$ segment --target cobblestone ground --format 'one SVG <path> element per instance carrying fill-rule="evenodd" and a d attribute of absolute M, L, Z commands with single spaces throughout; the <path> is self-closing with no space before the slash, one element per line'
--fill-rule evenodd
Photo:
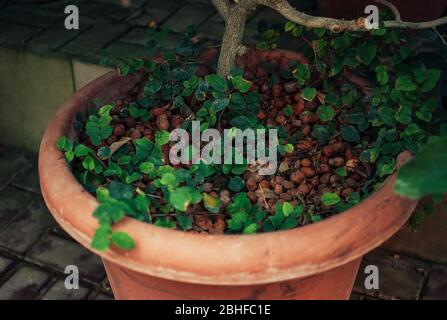
<path fill-rule="evenodd" d="M 124 56 L 145 51 L 146 29 L 149 23 L 155 21 L 159 26 L 173 29 L 168 38 L 168 45 L 174 46 L 182 30 L 191 23 L 198 25 L 199 33 L 212 40 L 219 40 L 223 31 L 223 22 L 208 0 L 132 0 L 129 7 L 118 6 L 118 0 L 68 0 L 50 1 L 40 4 L 19 4 L 11 0 L 1 0 L 0 8 L 0 46 L 18 48 L 31 52 L 43 53 L 53 56 L 97 63 L 102 49 L 106 49 L 111 55 Z M 58 227 L 46 208 L 40 193 L 35 156 L 26 155 L 20 150 L 8 148 L 0 151 L 0 299 L 113 299 L 100 259 L 90 253 L 75 242 Z M 447 214 L 429 217 L 418 234 L 403 230 L 383 246 L 364 257 L 351 299 L 447 299 Z M 264 19 L 270 22 L 281 21 L 282 17 L 270 10 L 258 10 L 248 19 L 245 35 L 248 43 L 255 32 L 258 21 Z M 62 9 L 68 4 L 78 4 L 81 17 L 80 30 L 65 31 L 63 23 L 66 16 Z M 363 272 L 365 265 L 375 264 L 380 270 L 380 290 L 365 290 L 363 283 L 366 276 Z M 64 286 L 64 268 L 71 264 L 78 265 L 81 275 L 79 290 L 66 290 Z M 296 0 L 290 1 L 298 8 L 315 14 L 316 6 L 314 0 Z"/>
<path fill-rule="evenodd" d="M 174 47 L 179 39 L 179 34 L 185 31 L 188 25 L 195 24 L 200 35 L 212 41 L 221 39 L 224 28 L 223 20 L 217 13 L 210 0 L 169 0 L 165 1 L 153 0 L 130 0 L 128 7 L 118 6 L 119 0 L 56 0 L 33 4 L 21 4 L 11 0 L 1 0 L 0 5 L 0 46 L 19 48 L 38 53 L 96 63 L 100 60 L 101 52 L 106 51 L 113 56 L 125 57 L 130 54 L 135 55 L 142 54 L 146 51 L 145 46 L 147 39 L 147 26 L 153 23 L 162 28 L 166 28 L 172 31 L 164 42 L 167 48 Z M 280 15 L 271 10 L 260 8 L 248 18 L 244 41 L 248 43 L 252 41 L 259 21 L 263 19 L 271 23 L 285 21 Z M 79 8 L 80 18 L 80 29 L 67 31 L 64 27 L 65 14 L 63 9 L 70 4 L 74 4 Z M 292 4 L 299 9 L 315 13 L 316 5 L 315 0 L 290 0 Z"/>
<path fill-rule="evenodd" d="M 4 148 L 0 153 L 0 300 L 5 299 L 113 299 L 111 291 L 100 259 L 79 245 L 57 226 L 44 204 L 39 188 L 35 156 L 29 156 L 14 148 Z M 422 254 L 410 254 L 402 241 L 407 241 L 404 234 L 407 230 L 402 230 L 392 241 L 364 257 L 351 299 L 447 299 L 447 251 L 439 252 L 428 258 L 422 253 L 433 251 L 433 247 L 445 244 L 445 232 L 427 240 L 425 246 L 420 246 Z M 80 275 L 80 290 L 67 290 L 64 286 L 64 270 L 67 265 L 75 265 L 79 267 Z M 366 276 L 363 271 L 368 264 L 379 267 L 380 290 L 366 290 L 363 284 Z M 398 251 L 390 250 L 393 246 L 402 248 Z"/>

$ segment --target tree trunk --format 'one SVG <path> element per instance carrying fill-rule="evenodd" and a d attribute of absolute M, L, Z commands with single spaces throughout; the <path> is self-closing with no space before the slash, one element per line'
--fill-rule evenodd
<path fill-rule="evenodd" d="M 225 31 L 223 37 L 217 70 L 218 74 L 223 76 L 227 76 L 230 71 L 234 66 L 236 56 L 240 54 L 242 49 L 242 41 L 245 27 L 245 23 L 247 18 L 247 13 L 242 10 L 236 10 L 232 10 L 226 21 Z"/>

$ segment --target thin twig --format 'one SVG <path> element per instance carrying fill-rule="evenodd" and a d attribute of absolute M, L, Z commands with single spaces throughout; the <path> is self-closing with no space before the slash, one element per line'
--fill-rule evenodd
<path fill-rule="evenodd" d="M 392 11 L 395 16 L 395 19 L 398 21 L 402 21 L 400 13 L 395 5 L 386 0 L 375 0 L 376 2 L 381 4 L 387 7 Z"/>
<path fill-rule="evenodd" d="M 447 46 L 447 42 L 444 36 L 438 31 L 436 27 L 433 28 L 434 31 L 440 39 L 441 40 L 443 44 Z"/>

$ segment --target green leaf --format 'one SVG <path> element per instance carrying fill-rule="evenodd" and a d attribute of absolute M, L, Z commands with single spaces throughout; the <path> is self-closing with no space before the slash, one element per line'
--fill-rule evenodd
<path fill-rule="evenodd" d="M 137 210 L 143 213 L 148 213 L 149 209 L 149 199 L 143 194 L 139 194 L 135 199 L 135 206 Z"/>
<path fill-rule="evenodd" d="M 244 93 L 248 92 L 252 85 L 252 82 L 243 78 L 241 75 L 240 75 L 233 78 L 232 79 L 233 86 L 239 91 L 239 92 Z"/>
<path fill-rule="evenodd" d="M 388 72 L 387 71 L 387 67 L 382 65 L 378 65 L 375 69 L 378 83 L 382 86 L 387 84 L 389 80 Z"/>
<path fill-rule="evenodd" d="M 337 176 L 338 174 L 341 177 L 346 177 L 347 175 L 347 171 L 345 167 L 340 167 L 336 169 Z"/>
<path fill-rule="evenodd" d="M 282 212 L 285 217 L 288 217 L 294 210 L 294 208 L 292 204 L 288 202 L 284 202 L 282 205 Z"/>
<path fill-rule="evenodd" d="M 420 132 L 421 130 L 418 125 L 414 123 L 410 123 L 407 127 L 403 132 L 402 135 L 408 137 L 414 135 Z"/>
<path fill-rule="evenodd" d="M 140 164 L 139 169 L 142 173 L 147 175 L 152 179 L 154 179 L 157 175 L 157 169 L 156 169 L 154 164 L 150 162 L 144 162 Z"/>
<path fill-rule="evenodd" d="M 220 211 L 221 203 L 222 205 L 220 198 L 211 196 L 209 194 L 205 193 L 202 194 L 205 208 L 212 213 L 217 213 Z"/>
<path fill-rule="evenodd" d="M 183 212 L 187 210 L 188 205 L 191 203 L 199 203 L 202 198 L 200 192 L 192 187 L 187 186 L 183 187 L 178 187 L 175 191 L 170 193 L 169 197 L 169 201 L 174 207 L 176 209 Z"/>
<path fill-rule="evenodd" d="M 338 204 L 341 200 L 341 198 L 335 193 L 324 193 L 321 198 L 322 204 L 326 206 L 332 206 Z"/>
<path fill-rule="evenodd" d="M 396 112 L 395 117 L 395 118 L 399 123 L 404 124 L 408 124 L 411 122 L 412 118 L 411 113 L 411 109 L 408 107 L 400 107 L 398 111 Z"/>
<path fill-rule="evenodd" d="M 396 182 L 394 186 L 394 192 L 400 195 L 413 199 L 418 199 L 432 193 L 443 193 L 447 192 L 447 172 L 446 168 L 447 158 L 447 137 L 431 137 L 426 145 L 421 149 L 419 153 L 399 170 Z"/>
<path fill-rule="evenodd" d="M 225 98 L 221 98 L 217 99 L 212 102 L 211 108 L 214 112 L 218 112 L 226 108 L 229 104 L 229 100 L 226 96 Z"/>
<path fill-rule="evenodd" d="M 63 136 L 59 138 L 56 145 L 57 149 L 61 151 L 67 151 L 72 149 L 73 147 L 73 143 L 65 136 Z"/>
<path fill-rule="evenodd" d="M 182 230 L 186 231 L 192 228 L 193 219 L 191 216 L 183 214 L 177 214 L 176 216 L 178 223 Z"/>
<path fill-rule="evenodd" d="M 110 237 L 112 233 L 112 229 L 110 225 L 108 224 L 101 224 L 97 230 L 96 230 L 95 234 L 92 239 L 91 245 L 93 249 L 100 251 L 104 251 L 108 249 L 110 244 Z"/>
<path fill-rule="evenodd" d="M 145 85 L 144 92 L 146 96 L 150 96 L 158 92 L 162 87 L 162 82 L 159 80 L 155 79 L 155 80 L 150 81 Z"/>
<path fill-rule="evenodd" d="M 389 175 L 393 173 L 395 168 L 395 165 L 394 160 L 393 162 L 380 164 L 377 170 L 377 173 L 381 178 L 385 176 Z"/>
<path fill-rule="evenodd" d="M 317 139 L 318 143 L 322 144 L 323 145 L 327 144 L 328 141 L 330 136 L 328 129 L 324 126 L 320 125 L 315 125 L 312 133 L 315 138 Z"/>
<path fill-rule="evenodd" d="M 325 105 L 321 105 L 317 110 L 317 113 L 321 121 L 331 121 L 335 115 L 335 113 L 334 109 L 330 106 Z"/>
<path fill-rule="evenodd" d="M 119 232 L 113 232 L 112 236 L 111 237 L 112 243 L 116 246 L 122 249 L 127 250 L 133 249 L 135 247 L 135 243 L 134 241 L 127 233 L 118 231 Z"/>
<path fill-rule="evenodd" d="M 154 144 L 148 139 L 146 138 L 135 139 L 134 141 L 136 152 L 137 157 L 141 160 L 145 160 L 151 153 L 153 149 Z"/>
<path fill-rule="evenodd" d="M 109 158 L 111 154 L 111 149 L 109 147 L 105 146 L 102 147 L 97 150 L 97 155 L 100 159 L 104 160 Z"/>
<path fill-rule="evenodd" d="M 379 114 L 382 121 L 386 124 L 390 126 L 394 126 L 396 124 L 396 120 L 394 116 L 394 110 L 388 107 L 381 107 L 379 110 Z"/>
<path fill-rule="evenodd" d="M 129 200 L 133 198 L 133 192 L 132 187 L 124 183 L 119 182 L 115 181 L 112 181 L 108 186 L 107 188 L 109 191 L 112 198 L 120 200 Z"/>
<path fill-rule="evenodd" d="M 342 129 L 342 136 L 345 141 L 356 143 L 360 142 L 360 135 L 356 128 L 352 126 L 344 126 Z"/>
<path fill-rule="evenodd" d="M 308 101 L 313 101 L 317 93 L 317 89 L 316 89 L 312 87 L 306 87 L 308 88 L 304 88 L 301 93 L 302 98 Z"/>
<path fill-rule="evenodd" d="M 357 50 L 357 54 L 361 62 L 365 64 L 365 65 L 369 65 L 374 59 L 377 53 L 377 44 L 374 43 L 370 41 L 368 42 L 364 42 L 359 46 Z"/>
<path fill-rule="evenodd" d="M 285 25 L 285 31 L 288 32 L 294 29 L 296 25 L 295 23 L 291 21 L 287 21 Z"/>
<path fill-rule="evenodd" d="M 293 217 L 288 217 L 288 218 L 284 220 L 284 221 L 279 228 L 281 230 L 288 230 L 294 228 L 298 225 L 298 221 Z"/>
<path fill-rule="evenodd" d="M 87 170 L 91 171 L 95 169 L 95 163 L 94 159 L 90 156 L 86 156 L 82 163 L 83 168 Z"/>
<path fill-rule="evenodd" d="M 248 222 L 249 218 L 248 214 L 244 211 L 238 211 L 232 214 L 231 213 L 231 217 L 228 221 L 228 229 L 232 231 L 239 231 L 243 230 L 245 226 Z"/>
<path fill-rule="evenodd" d="M 425 81 L 421 84 L 420 88 L 422 92 L 428 92 L 434 89 L 440 77 L 442 71 L 434 69 L 431 69 L 427 71 L 427 77 Z"/>
<path fill-rule="evenodd" d="M 245 184 L 245 183 L 243 179 L 239 177 L 231 177 L 228 184 L 228 187 L 230 191 L 237 192 L 241 191 L 244 188 Z"/>
<path fill-rule="evenodd" d="M 135 172 L 131 173 L 131 174 L 127 176 L 125 180 L 127 184 L 132 184 L 134 182 L 141 180 L 142 176 L 141 174 L 137 172 Z"/>
<path fill-rule="evenodd" d="M 74 152 L 76 157 L 83 157 L 88 155 L 88 154 L 93 152 L 92 149 L 82 144 L 79 144 L 75 147 Z"/>
<path fill-rule="evenodd" d="M 216 90 L 223 92 L 227 90 L 228 90 L 228 88 L 227 81 L 223 78 L 220 76 L 216 74 L 210 74 L 205 77 L 207 83 Z"/>
<path fill-rule="evenodd" d="M 246 227 L 244 228 L 243 233 L 244 234 L 251 234 L 256 233 L 256 232 L 259 227 L 257 223 L 252 223 L 250 224 Z"/>
<path fill-rule="evenodd" d="M 298 64 L 296 68 L 293 72 L 293 74 L 295 78 L 300 85 L 304 85 L 310 78 L 311 77 L 311 73 L 307 64 Z"/>
<path fill-rule="evenodd" d="M 168 143 L 169 141 L 169 137 L 170 135 L 168 131 L 164 130 L 160 131 L 157 131 L 155 135 L 155 140 L 158 145 L 164 145 Z"/>
<path fill-rule="evenodd" d="M 403 75 L 401 75 L 397 78 L 396 83 L 396 89 L 401 91 L 405 91 L 409 92 L 414 91 L 417 89 L 417 85 L 413 82 L 413 80 L 411 76 L 407 74 Z"/>

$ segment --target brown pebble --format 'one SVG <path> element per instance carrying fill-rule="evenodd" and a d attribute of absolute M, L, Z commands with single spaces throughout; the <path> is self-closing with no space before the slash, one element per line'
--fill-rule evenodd
<path fill-rule="evenodd" d="M 310 160 L 311 159 L 305 158 L 301 160 L 301 166 L 304 167 L 311 167 L 312 165 L 312 161 Z"/>
<path fill-rule="evenodd" d="M 311 130 L 311 126 L 310 126 L 306 124 L 306 126 L 305 124 L 302 128 L 302 132 L 304 136 L 308 136 L 311 132 L 312 128 Z"/>
<path fill-rule="evenodd" d="M 206 183 L 203 183 L 202 187 L 203 187 L 204 192 L 208 193 L 212 192 L 213 188 L 213 184 L 208 182 L 204 182 Z"/>
<path fill-rule="evenodd" d="M 220 199 L 224 205 L 226 205 L 230 202 L 231 198 L 230 192 L 227 190 L 224 189 L 220 191 L 219 195 Z"/>
<path fill-rule="evenodd" d="M 258 187 L 258 186 L 257 182 L 253 179 L 250 179 L 246 181 L 246 186 L 247 190 L 252 191 L 256 190 Z"/>
<path fill-rule="evenodd" d="M 335 167 L 339 167 L 344 166 L 345 162 L 345 160 L 341 157 L 337 157 L 333 158 L 330 158 L 328 161 L 329 165 Z"/>
<path fill-rule="evenodd" d="M 276 123 L 279 125 L 284 125 L 286 121 L 286 118 L 284 114 L 279 114 L 275 119 Z"/>
<path fill-rule="evenodd" d="M 141 138 L 142 135 L 141 132 L 137 129 L 133 131 L 131 135 L 131 139 L 133 139 L 133 140 Z"/>
<path fill-rule="evenodd" d="M 310 189 L 306 183 L 302 183 L 297 189 L 298 193 L 301 194 L 308 194 L 310 190 Z"/>
<path fill-rule="evenodd" d="M 347 198 L 355 191 L 351 188 L 346 188 L 341 192 L 341 196 L 344 198 Z"/>
<path fill-rule="evenodd" d="M 314 111 L 315 111 L 316 107 L 317 107 L 317 103 L 313 101 L 308 101 L 310 102 L 306 102 L 305 105 L 305 110 Z"/>
<path fill-rule="evenodd" d="M 299 171 L 297 171 L 293 173 L 292 174 L 290 177 L 291 181 L 295 183 L 296 184 L 301 184 L 305 179 L 306 178 L 303 172 Z"/>
<path fill-rule="evenodd" d="M 211 231 L 210 229 L 210 233 L 215 234 L 223 234 L 226 227 L 226 224 L 223 218 L 219 217 L 218 217 L 213 225 Z"/>
<path fill-rule="evenodd" d="M 162 114 L 158 116 L 156 120 L 157 126 L 160 130 L 168 130 L 169 128 L 169 121 L 166 114 Z"/>
<path fill-rule="evenodd" d="M 131 118 L 133 117 L 129 117 L 127 118 L 126 119 L 126 124 L 128 128 L 131 128 L 135 126 L 135 119 Z"/>
<path fill-rule="evenodd" d="M 324 163 L 322 163 L 319 168 L 319 172 L 323 174 L 330 172 L 330 168 L 328 164 Z"/>
<path fill-rule="evenodd" d="M 288 93 L 296 93 L 299 89 L 296 81 L 287 81 L 283 86 L 284 90 Z"/>
<path fill-rule="evenodd" d="M 270 183 L 266 180 L 264 180 L 259 183 L 260 188 L 265 189 L 269 189 L 270 187 Z"/>
<path fill-rule="evenodd" d="M 297 147 L 298 150 L 305 151 L 310 149 L 314 146 L 313 145 L 312 141 L 308 140 L 302 140 L 298 142 Z"/>
<path fill-rule="evenodd" d="M 119 138 L 123 136 L 126 130 L 124 124 L 120 123 L 119 123 L 114 126 L 113 134 Z"/>
<path fill-rule="evenodd" d="M 118 138 L 114 135 L 110 136 L 107 140 L 107 144 L 111 145 L 113 143 L 118 141 Z"/>
<path fill-rule="evenodd" d="M 314 176 L 311 180 L 311 185 L 315 188 L 317 188 L 319 185 L 319 178 L 318 176 Z"/>
<path fill-rule="evenodd" d="M 294 186 L 294 184 L 290 181 L 287 180 L 283 182 L 282 186 L 286 189 L 292 189 Z"/>
<path fill-rule="evenodd" d="M 332 185 L 337 184 L 341 181 L 341 177 L 337 175 L 336 176 L 335 174 L 330 177 L 330 182 Z"/>
<path fill-rule="evenodd" d="M 328 157 L 331 157 L 340 153 L 341 152 L 343 152 L 345 147 L 344 143 L 340 142 L 335 142 L 335 143 L 325 146 L 323 149 L 324 154 Z"/>
<path fill-rule="evenodd" d="M 306 112 L 302 114 L 301 115 L 301 120 L 302 120 L 304 124 L 312 124 L 318 122 L 318 116 L 315 114 L 311 112 Z"/>
<path fill-rule="evenodd" d="M 309 167 L 305 167 L 301 168 L 301 170 L 306 177 L 309 178 L 310 178 L 316 175 L 316 173 L 314 169 Z"/>
<path fill-rule="evenodd" d="M 277 184 L 274 188 L 274 190 L 275 194 L 279 195 L 280 194 L 283 192 L 283 187 L 281 185 Z"/>
<path fill-rule="evenodd" d="M 278 84 L 274 84 L 272 88 L 272 94 L 274 97 L 278 97 L 280 96 L 282 91 L 282 87 Z"/>
<path fill-rule="evenodd" d="M 293 198 L 290 194 L 286 193 L 282 193 L 280 196 L 281 199 L 285 201 L 291 201 Z"/>
<path fill-rule="evenodd" d="M 357 183 L 354 179 L 350 178 L 348 178 L 343 181 L 344 186 L 348 187 L 352 187 L 356 185 Z"/>
<path fill-rule="evenodd" d="M 325 185 L 329 184 L 331 175 L 330 173 L 326 173 L 321 176 L 320 176 L 319 180 L 320 184 Z"/>
<path fill-rule="evenodd" d="M 250 200 L 252 203 L 256 203 L 258 200 L 256 193 L 253 191 L 249 191 L 248 193 L 247 191 L 247 196 Z M 262 198 L 261 200 L 263 200 Z"/>
<path fill-rule="evenodd" d="M 287 162 L 286 161 L 282 161 L 280 164 L 278 169 L 280 173 L 287 172 L 285 171 L 289 170 L 289 166 Z"/>

